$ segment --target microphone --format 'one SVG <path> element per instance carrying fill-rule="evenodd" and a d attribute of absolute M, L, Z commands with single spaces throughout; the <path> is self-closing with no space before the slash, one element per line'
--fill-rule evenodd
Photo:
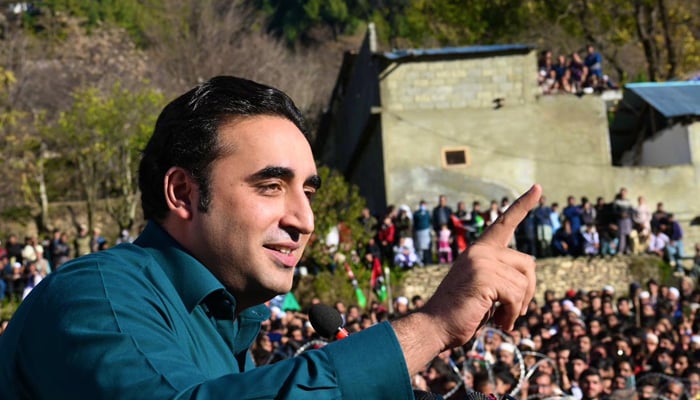
<path fill-rule="evenodd" d="M 338 311 L 332 307 L 320 303 L 312 306 L 309 311 L 309 320 L 312 326 L 322 337 L 329 338 L 334 338 L 338 340 L 346 338 L 349 334 L 347 330 L 342 327 L 342 318 Z"/>

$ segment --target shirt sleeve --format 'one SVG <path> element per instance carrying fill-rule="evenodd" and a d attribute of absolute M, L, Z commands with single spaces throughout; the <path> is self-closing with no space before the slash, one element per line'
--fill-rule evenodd
<path fill-rule="evenodd" d="M 13 346 L 14 388 L 0 389 L 0 397 L 5 398 L 176 399 L 367 399 L 412 398 L 410 380 L 400 347 L 390 324 L 384 323 L 317 350 L 271 365 L 238 373 L 236 362 L 231 355 L 232 366 L 227 373 L 212 370 L 195 352 L 218 345 L 187 331 L 193 343 L 184 347 L 172 322 L 178 318 L 170 308 L 164 307 L 158 293 L 133 274 L 124 271 L 117 278 L 118 270 L 97 268 L 62 276 L 43 286 L 17 316 L 14 328 L 0 345 Z M 115 280 L 125 287 L 116 294 L 107 292 L 114 287 L 102 283 Z M 4 390 L 17 390 L 6 397 Z"/>
<path fill-rule="evenodd" d="M 192 389 L 192 398 L 241 399 L 380 399 L 414 399 L 407 368 L 400 347 L 390 324 L 386 322 L 355 334 L 343 340 L 332 343 L 319 350 L 310 351 L 293 358 L 270 365 L 256 368 L 250 371 L 240 374 L 227 375 L 213 381 L 203 382 Z"/>

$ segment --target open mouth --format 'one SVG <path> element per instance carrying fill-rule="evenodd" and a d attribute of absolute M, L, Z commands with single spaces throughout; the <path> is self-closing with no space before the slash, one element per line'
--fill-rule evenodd
<path fill-rule="evenodd" d="M 276 251 L 285 255 L 289 255 L 293 253 L 293 249 L 286 247 L 277 246 L 265 245 L 264 247 L 274 251 Z"/>

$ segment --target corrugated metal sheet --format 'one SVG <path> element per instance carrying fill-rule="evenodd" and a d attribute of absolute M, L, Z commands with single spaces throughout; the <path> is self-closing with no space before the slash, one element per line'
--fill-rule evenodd
<path fill-rule="evenodd" d="M 700 116 L 700 81 L 686 81 L 682 82 L 648 83 L 641 83 L 627 84 L 625 87 L 636 94 L 660 113 L 667 118 L 671 118 L 689 116 Z"/>

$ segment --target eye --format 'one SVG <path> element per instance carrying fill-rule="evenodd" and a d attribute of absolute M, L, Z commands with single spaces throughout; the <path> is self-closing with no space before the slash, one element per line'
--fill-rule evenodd
<path fill-rule="evenodd" d="M 277 182 L 270 182 L 266 183 L 263 183 L 258 186 L 258 191 L 263 194 L 266 195 L 272 195 L 277 193 L 283 191 L 283 187 L 281 183 Z"/>
<path fill-rule="evenodd" d="M 316 194 L 316 189 L 314 188 L 305 188 L 304 190 L 306 195 L 310 202 L 311 201 L 314 199 L 314 198 Z"/>

